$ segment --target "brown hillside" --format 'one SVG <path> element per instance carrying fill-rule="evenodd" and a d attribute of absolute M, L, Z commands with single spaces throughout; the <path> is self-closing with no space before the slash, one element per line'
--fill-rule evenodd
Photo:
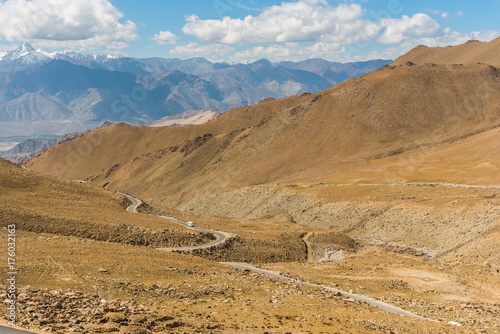
<path fill-rule="evenodd" d="M 206 243 L 210 239 L 206 234 L 190 233 L 174 224 L 150 215 L 131 214 L 124 210 L 127 205 L 124 201 L 124 197 L 107 190 L 100 189 L 92 185 L 60 180 L 27 171 L 8 161 L 0 158 L 0 219 L 2 227 L 12 224 L 16 224 L 16 230 L 27 232 L 48 233 L 67 236 L 73 236 L 100 241 L 108 241 L 132 245 L 153 246 L 180 246 Z"/>
<path fill-rule="evenodd" d="M 496 66 L 500 66 L 500 37 L 499 37 L 489 42 L 483 42 L 472 40 L 460 45 L 443 47 L 436 47 L 432 48 L 421 45 L 416 47 L 406 54 L 398 58 L 393 64 L 396 65 L 401 65 L 407 62 L 411 62 L 422 65 L 427 63 L 442 64 L 474 64 L 479 62 Z"/>
<path fill-rule="evenodd" d="M 133 127 L 121 124 L 97 130 L 76 140 L 53 148 L 27 164 L 33 170 L 69 179 L 86 179 L 92 177 L 101 184 L 111 182 L 111 187 L 134 189 L 142 193 L 167 195 L 192 188 L 197 190 L 233 189 L 243 186 L 295 179 L 321 181 L 343 171 L 364 167 L 368 159 L 395 154 L 421 146 L 453 140 L 492 128 L 500 124 L 500 70 L 487 65 L 424 65 L 420 66 L 402 65 L 397 67 L 388 66 L 360 78 L 350 80 L 321 93 L 262 103 L 252 107 L 236 109 L 204 125 L 173 128 Z"/>

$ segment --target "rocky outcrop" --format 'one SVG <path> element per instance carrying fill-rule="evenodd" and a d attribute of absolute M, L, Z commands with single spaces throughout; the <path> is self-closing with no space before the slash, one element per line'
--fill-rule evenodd
<path fill-rule="evenodd" d="M 133 300 L 108 299 L 98 295 L 66 290 L 50 290 L 25 288 L 20 290 L 17 300 L 17 306 L 18 324 L 25 328 L 56 333 L 98 333 L 113 332 L 141 334 L 157 332 L 166 332 L 186 325 L 181 321 L 168 314 L 154 314 L 146 307 Z M 1 298 L 5 299 L 7 295 L 2 293 Z"/>

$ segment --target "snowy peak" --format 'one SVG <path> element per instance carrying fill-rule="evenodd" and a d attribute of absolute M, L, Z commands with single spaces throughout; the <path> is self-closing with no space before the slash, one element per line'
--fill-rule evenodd
<path fill-rule="evenodd" d="M 49 54 L 42 50 L 38 50 L 33 47 L 27 43 L 25 43 L 16 49 L 6 53 L 1 59 L 4 62 L 9 62 L 18 60 L 22 63 L 27 64 L 33 64 L 47 62 L 52 58 Z"/>
<path fill-rule="evenodd" d="M 18 59 L 37 51 L 30 44 L 26 43 L 25 43 L 16 49 L 12 51 L 8 52 L 4 58 L 4 60 L 13 60 Z"/>
<path fill-rule="evenodd" d="M 31 45 L 27 43 L 23 43 L 17 50 L 20 52 L 28 54 L 29 53 L 34 52 L 37 50 L 31 46 Z"/>
<path fill-rule="evenodd" d="M 29 66 L 33 65 L 46 63 L 52 60 L 63 60 L 74 64 L 97 68 L 102 68 L 106 62 L 112 61 L 121 58 L 120 56 L 112 55 L 83 54 L 79 52 L 70 50 L 62 51 L 58 51 L 50 53 L 40 49 L 36 49 L 28 43 L 24 43 L 16 49 L 11 51 L 0 51 L 0 68 L 2 67 L 7 70 L 17 70 L 21 69 L 25 66 Z"/>

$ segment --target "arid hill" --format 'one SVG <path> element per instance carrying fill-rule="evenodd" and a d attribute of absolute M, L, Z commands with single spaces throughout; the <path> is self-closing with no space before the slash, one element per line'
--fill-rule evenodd
<path fill-rule="evenodd" d="M 482 42 L 475 40 L 468 41 L 467 43 L 455 46 L 439 47 L 432 48 L 421 45 L 416 47 L 406 54 L 398 58 L 393 64 L 396 65 L 401 65 L 407 62 L 412 62 L 418 64 L 432 63 L 437 64 L 468 64 L 483 63 L 495 66 L 500 65 L 500 37 L 499 37 L 489 42 Z"/>

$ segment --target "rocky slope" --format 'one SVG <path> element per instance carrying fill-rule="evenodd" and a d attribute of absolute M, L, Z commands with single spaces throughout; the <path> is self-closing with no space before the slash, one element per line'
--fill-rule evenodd
<path fill-rule="evenodd" d="M 28 164 L 37 170 L 67 178 L 88 178 L 119 164 L 106 178 L 120 185 L 120 180 L 136 180 L 130 178 L 136 171 L 151 181 L 147 186 L 153 191 L 155 187 L 188 182 L 216 186 L 223 190 L 255 184 L 298 179 L 322 182 L 340 172 L 365 167 L 369 159 L 380 158 L 431 145 L 457 140 L 498 126 L 499 100 L 497 93 L 500 87 L 499 70 L 486 65 L 457 66 L 453 65 L 389 66 L 357 79 L 353 79 L 315 95 L 304 95 L 276 101 L 264 101 L 252 107 L 235 109 L 203 125 L 177 128 L 158 128 L 132 127 L 121 124 L 98 130 L 73 142 L 48 151 Z M 76 165 L 70 162 L 75 158 L 67 155 L 68 150 L 77 154 L 80 145 L 92 146 Z M 54 162 L 61 166 L 57 172 L 48 166 Z M 222 182 L 218 175 L 226 175 L 227 185 Z"/>
<path fill-rule="evenodd" d="M 64 181 L 30 172 L 0 157 L 0 186 L 2 190 L 0 194 L 0 215 L 2 228 L 14 223 L 19 231 L 42 233 L 51 233 L 56 235 L 73 236 L 87 239 L 135 245 L 167 247 L 187 246 L 195 244 L 203 244 L 213 239 L 212 235 L 204 233 L 190 233 L 179 227 L 152 216 L 148 217 L 135 215 L 125 212 L 127 204 L 124 197 L 102 189 L 77 182 Z"/>

